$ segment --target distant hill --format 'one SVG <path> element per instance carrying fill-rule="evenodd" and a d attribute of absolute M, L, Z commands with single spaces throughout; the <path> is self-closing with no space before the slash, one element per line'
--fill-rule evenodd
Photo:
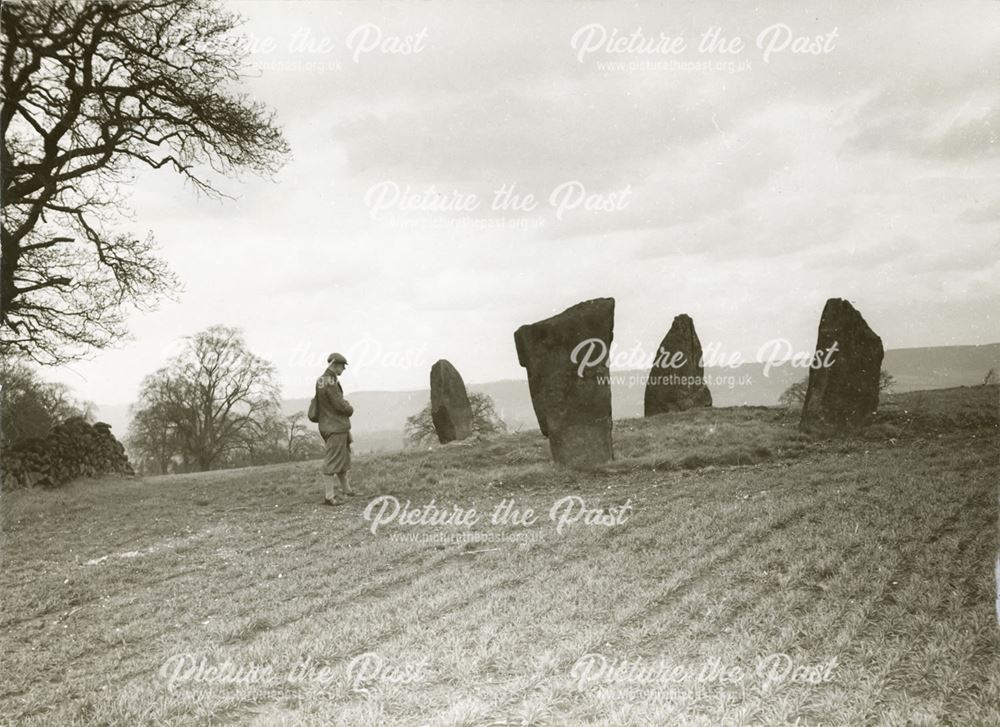
<path fill-rule="evenodd" d="M 1000 370 L 1000 343 L 977 346 L 959 346 L 893 349 L 886 352 L 884 366 L 896 380 L 896 391 L 901 392 L 980 384 L 989 368 Z M 429 400 L 429 389 L 405 391 L 347 391 L 347 395 L 357 411 L 352 421 L 358 440 L 358 451 L 400 449 L 406 418 L 420 411 Z M 772 367 L 764 376 L 764 365 L 753 363 L 731 369 L 710 367 L 706 372 L 715 406 L 776 405 L 781 394 L 788 386 L 806 376 L 807 370 L 786 365 Z M 484 393 L 492 397 L 500 414 L 511 431 L 537 429 L 537 423 L 532 408 L 526 379 L 470 384 L 468 390 Z M 612 376 L 613 416 L 618 419 L 641 416 L 643 407 L 643 381 L 647 371 L 613 371 Z M 111 424 L 117 436 L 124 436 L 128 421 L 128 405 L 98 406 L 98 417 Z M 287 414 L 307 410 L 309 399 L 287 399 L 282 402 L 283 411 Z"/>
<path fill-rule="evenodd" d="M 1000 343 L 978 346 L 960 346 L 894 349 L 886 352 L 884 366 L 895 378 L 897 392 L 924 390 L 981 384 L 987 372 L 994 367 L 1000 375 Z"/>
<path fill-rule="evenodd" d="M 429 400 L 429 390 L 415 391 L 363 391 L 353 392 L 348 389 L 345 394 L 356 411 L 352 419 L 352 429 L 358 432 L 403 431 L 406 417 L 418 412 Z M 309 398 L 287 399 L 282 402 L 283 413 L 305 412 L 308 408 Z"/>

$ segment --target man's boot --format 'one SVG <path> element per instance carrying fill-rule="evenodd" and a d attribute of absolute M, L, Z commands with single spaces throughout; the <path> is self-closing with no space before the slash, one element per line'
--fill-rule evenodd
<path fill-rule="evenodd" d="M 332 476 L 327 478 L 324 504 L 331 506 L 342 504 L 342 500 L 337 500 L 335 484 L 336 479 Z"/>
<path fill-rule="evenodd" d="M 358 493 L 351 487 L 349 473 L 344 472 L 340 477 L 341 488 L 345 496 L 354 496 Z"/>

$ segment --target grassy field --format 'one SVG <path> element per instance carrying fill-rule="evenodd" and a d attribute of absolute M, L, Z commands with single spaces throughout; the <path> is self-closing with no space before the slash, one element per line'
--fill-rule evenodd
<path fill-rule="evenodd" d="M 19 491 L 2 494 L 2 655 L 0 663 L 0 725 L 35 725 L 706 725 L 1000 725 L 1000 631 L 994 609 L 998 495 L 997 388 L 976 387 L 895 396 L 869 430 L 855 439 L 817 442 L 797 432 L 795 415 L 772 409 L 722 409 L 615 422 L 616 461 L 586 474 L 552 467 L 543 438 L 532 432 L 356 460 L 354 474 L 363 494 L 340 508 L 324 508 L 317 462 L 169 477 L 80 481 L 57 491 Z M 391 513 L 390 496 L 407 509 L 409 521 L 376 522 L 378 496 Z M 491 521 L 497 506 L 536 515 L 532 523 Z M 424 525 L 432 502 L 454 522 Z"/>

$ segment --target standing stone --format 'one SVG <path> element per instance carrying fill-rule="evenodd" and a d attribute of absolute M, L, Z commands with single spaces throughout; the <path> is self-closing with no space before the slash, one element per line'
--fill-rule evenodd
<path fill-rule="evenodd" d="M 549 439 L 552 456 L 557 463 L 577 467 L 585 467 L 612 459 L 612 415 L 608 357 L 613 336 L 614 298 L 599 298 L 580 303 L 548 319 L 519 327 L 514 335 L 519 364 L 526 368 L 532 403 L 542 434 Z"/>
<path fill-rule="evenodd" d="M 644 416 L 648 417 L 667 412 L 683 411 L 695 407 L 712 407 L 711 394 L 704 380 L 703 351 L 692 320 L 686 313 L 675 317 L 669 330 L 661 343 L 647 380 L 644 401 Z"/>
<path fill-rule="evenodd" d="M 884 353 L 882 341 L 870 328 L 858 311 L 846 300 L 836 298 L 827 300 L 820 321 L 815 356 L 809 374 L 808 387 L 799 428 L 808 431 L 819 431 L 864 425 L 877 410 L 879 397 L 879 378 Z"/>
<path fill-rule="evenodd" d="M 463 379 L 457 370 L 448 360 L 440 359 L 432 366 L 430 374 L 431 414 L 436 433 L 441 444 L 445 444 L 452 441 L 466 439 L 472 432 L 472 411 Z"/>

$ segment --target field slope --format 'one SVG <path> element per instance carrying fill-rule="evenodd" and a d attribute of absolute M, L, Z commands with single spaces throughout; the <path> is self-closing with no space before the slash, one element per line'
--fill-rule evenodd
<path fill-rule="evenodd" d="M 340 508 L 324 508 L 316 462 L 160 478 L 84 480 L 57 490 L 3 493 L 0 725 L 668 725 L 1000 725 L 1000 631 L 994 609 L 994 559 L 997 549 L 997 388 L 974 387 L 896 396 L 863 437 L 817 442 L 797 433 L 795 415 L 772 409 L 721 409 L 615 423 L 616 461 L 589 473 L 554 469 L 544 440 L 533 432 L 358 460 L 355 473 L 363 494 Z M 374 533 L 365 506 L 380 495 L 425 508 L 479 513 L 475 524 L 383 524 Z M 593 514 L 559 529 L 549 515 L 555 503 L 575 495 Z M 537 514 L 533 524 L 492 523 L 489 516 L 500 505 Z"/>

